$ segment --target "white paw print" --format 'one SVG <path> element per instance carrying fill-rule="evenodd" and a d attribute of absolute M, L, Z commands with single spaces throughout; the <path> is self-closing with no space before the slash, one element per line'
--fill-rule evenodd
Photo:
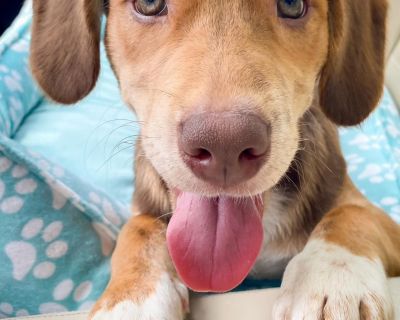
<path fill-rule="evenodd" d="M 98 194 L 94 192 L 90 192 L 89 194 L 89 198 L 91 202 L 97 206 L 101 207 L 101 209 L 106 219 L 116 226 L 120 226 L 122 223 L 122 221 L 120 217 L 115 210 L 112 204 L 105 198 L 102 199 Z"/>
<path fill-rule="evenodd" d="M 27 316 L 29 315 L 28 311 L 24 309 L 20 309 L 16 311 L 15 310 L 13 306 L 9 303 L 5 302 L 0 302 L 0 319 L 5 318 L 7 318 L 13 316 L 15 312 L 15 316 L 20 317 Z"/>
<path fill-rule="evenodd" d="M 50 176 L 45 176 L 45 181 L 50 189 L 52 194 L 52 206 L 55 210 L 59 210 L 63 208 L 66 204 L 68 200 L 67 196 L 62 191 L 62 186 L 60 186 L 60 182 L 58 181 L 54 178 Z"/>
<path fill-rule="evenodd" d="M 14 189 L 15 193 L 11 196 L 5 197 L 4 196 L 6 189 L 5 183 L 0 179 L 0 213 L 10 215 L 18 213 L 24 205 L 24 199 L 21 197 L 28 195 L 32 193 L 36 190 L 38 185 L 35 179 L 25 177 L 29 173 L 27 169 L 20 165 L 15 165 L 14 167 L 12 161 L 5 157 L 0 157 L 0 173 L 5 173 L 12 168 L 11 172 L 11 176 L 16 179 L 16 184 L 15 182 Z"/>
<path fill-rule="evenodd" d="M 33 218 L 22 228 L 21 235 L 22 240 L 18 241 L 13 241 L 7 244 L 4 249 L 6 254 L 12 263 L 13 271 L 13 278 L 18 281 L 21 281 L 32 271 L 33 276 L 37 279 L 46 279 L 51 277 L 54 273 L 56 269 L 56 265 L 53 261 L 66 255 L 68 249 L 68 245 L 65 241 L 57 240 L 63 230 L 63 225 L 61 221 L 55 221 L 46 226 L 41 218 Z M 45 261 L 37 261 L 37 249 L 33 243 L 35 240 L 37 247 L 41 248 L 45 247 L 45 254 L 49 260 Z M 37 241 L 43 242 L 38 245 Z"/>
<path fill-rule="evenodd" d="M 100 223 L 94 222 L 93 221 L 92 226 L 93 228 L 97 234 L 100 240 L 103 255 L 107 257 L 108 256 L 110 256 L 113 251 L 115 244 L 116 239 L 115 238 L 108 229 L 107 227 Z"/>
<path fill-rule="evenodd" d="M 65 279 L 58 283 L 53 290 L 52 294 L 54 301 L 42 303 L 39 307 L 39 312 L 43 314 L 51 313 L 56 312 L 64 312 L 68 311 L 66 307 L 61 303 L 65 300 L 71 298 L 76 302 L 82 302 L 88 298 L 91 293 L 93 289 L 93 285 L 91 281 L 85 281 L 76 286 L 75 285 L 72 279 Z M 82 310 L 88 310 L 94 305 L 95 301 L 87 301 L 82 303 L 79 309 Z"/>
<path fill-rule="evenodd" d="M 89 198 L 92 204 L 98 207 L 102 212 L 107 220 L 111 223 L 116 226 L 120 226 L 123 222 L 120 216 L 118 215 L 113 206 L 107 199 L 101 198 L 98 194 L 94 192 L 89 192 Z M 94 229 L 98 235 L 100 239 L 101 244 L 102 252 L 104 256 L 110 256 L 114 248 L 115 244 L 115 237 L 109 230 L 106 226 L 102 224 L 97 222 L 93 222 L 92 225 Z"/>
<path fill-rule="evenodd" d="M 50 163 L 43 159 L 38 161 L 38 165 L 42 171 L 40 171 L 46 183 L 50 189 L 52 194 L 52 205 L 55 210 L 59 210 L 63 208 L 67 203 L 69 201 L 76 207 L 81 211 L 84 212 L 85 210 L 81 203 L 81 198 L 71 188 L 64 184 L 65 183 L 58 178 L 64 177 L 65 173 L 64 169 L 60 167 L 51 165 Z"/>

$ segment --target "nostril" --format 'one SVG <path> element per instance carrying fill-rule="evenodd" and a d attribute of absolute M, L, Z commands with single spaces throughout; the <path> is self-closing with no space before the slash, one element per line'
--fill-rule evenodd
<path fill-rule="evenodd" d="M 239 161 L 248 161 L 255 160 L 259 159 L 265 155 L 265 152 L 260 153 L 254 148 L 246 148 L 239 156 Z"/>
<path fill-rule="evenodd" d="M 212 154 L 207 150 L 203 148 L 199 148 L 195 149 L 191 152 L 188 155 L 193 159 L 200 161 L 204 161 L 211 160 L 212 156 Z"/>
<path fill-rule="evenodd" d="M 225 187 L 236 185 L 250 179 L 256 175 L 269 157 L 271 145 L 270 140 L 271 132 L 270 123 L 255 114 L 228 111 L 219 113 L 206 112 L 192 115 L 180 123 L 178 130 L 178 146 L 180 155 L 186 166 L 197 177 L 212 184 Z"/>

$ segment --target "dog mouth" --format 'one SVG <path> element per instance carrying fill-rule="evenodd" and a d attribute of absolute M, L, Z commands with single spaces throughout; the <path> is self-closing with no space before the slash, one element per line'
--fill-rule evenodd
<path fill-rule="evenodd" d="M 191 289 L 198 292 L 226 292 L 238 286 L 248 274 L 253 266 L 261 249 L 263 241 L 263 232 L 262 219 L 264 207 L 262 196 L 236 198 L 224 196 L 210 198 L 187 192 L 178 192 L 175 210 L 167 229 L 167 243 L 170 254 L 177 271 L 183 282 Z"/>

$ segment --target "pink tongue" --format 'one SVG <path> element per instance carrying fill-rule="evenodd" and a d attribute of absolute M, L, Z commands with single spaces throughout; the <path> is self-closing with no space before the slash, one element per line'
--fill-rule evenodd
<path fill-rule="evenodd" d="M 254 264 L 262 245 L 263 239 L 262 214 L 262 205 L 253 198 L 238 199 L 223 197 L 216 199 L 205 198 L 189 193 L 183 193 L 178 197 L 176 209 L 168 226 L 167 235 L 167 240 L 169 251 L 178 273 L 187 286 L 197 292 L 226 292 L 238 286 L 248 274 Z"/>

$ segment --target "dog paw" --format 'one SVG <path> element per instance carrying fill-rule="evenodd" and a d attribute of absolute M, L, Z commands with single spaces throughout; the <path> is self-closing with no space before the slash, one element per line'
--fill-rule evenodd
<path fill-rule="evenodd" d="M 280 296 L 274 306 L 273 315 L 273 320 L 296 320 L 300 319 L 313 320 L 329 319 L 336 320 L 393 320 L 393 306 L 389 292 L 386 274 L 380 261 L 358 256 L 343 248 L 333 244 L 329 244 L 321 240 L 312 240 L 305 248 L 303 252 L 296 256 L 289 264 L 285 272 Z"/>
<path fill-rule="evenodd" d="M 151 293 L 141 295 L 139 291 L 126 293 L 116 292 L 110 288 L 106 290 L 102 298 L 95 306 L 89 317 L 90 320 L 183 320 L 189 308 L 188 295 L 188 290 L 179 280 L 171 278 L 168 274 L 164 274 L 159 281 L 156 287 Z"/>

